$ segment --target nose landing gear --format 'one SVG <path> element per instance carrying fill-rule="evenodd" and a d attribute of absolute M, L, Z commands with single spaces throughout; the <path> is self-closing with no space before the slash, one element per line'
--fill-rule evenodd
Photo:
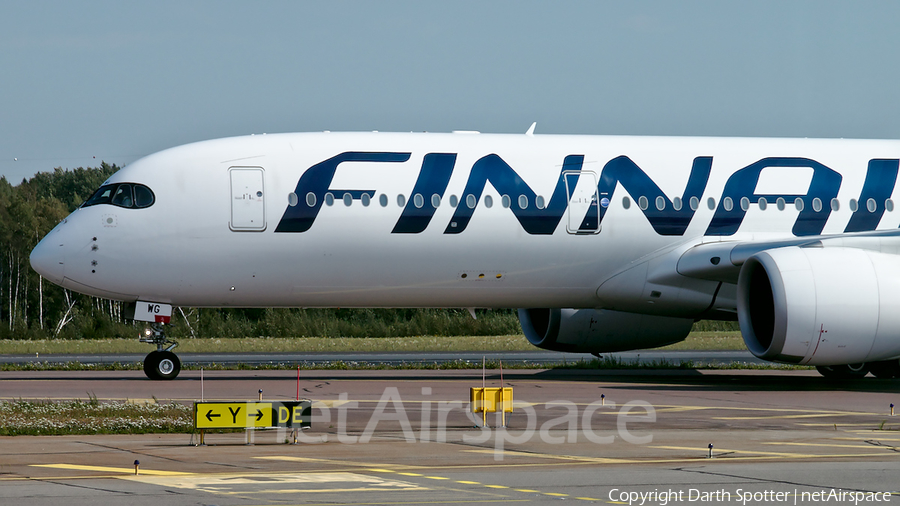
<path fill-rule="evenodd" d="M 150 327 L 140 339 L 140 342 L 144 343 L 155 344 L 158 349 L 148 354 L 144 361 L 144 371 L 147 377 L 153 380 L 171 380 L 177 377 L 181 368 L 181 364 L 178 358 L 171 350 L 177 346 L 177 342 L 168 339 L 164 332 L 162 323 L 152 323 Z"/>

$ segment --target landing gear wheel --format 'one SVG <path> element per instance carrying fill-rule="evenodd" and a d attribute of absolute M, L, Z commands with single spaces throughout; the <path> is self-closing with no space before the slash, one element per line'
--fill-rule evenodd
<path fill-rule="evenodd" d="M 891 379 L 900 377 L 900 359 L 893 359 L 891 360 L 875 362 L 868 365 L 871 373 L 877 378 L 882 379 Z"/>
<path fill-rule="evenodd" d="M 833 379 L 857 379 L 865 377 L 869 371 L 868 364 L 864 363 L 858 364 L 837 365 L 829 366 L 816 366 L 817 371 L 826 378 Z"/>
<path fill-rule="evenodd" d="M 180 361 L 176 355 L 169 351 L 153 351 L 146 356 L 144 363 L 144 371 L 148 378 L 155 380 L 171 380 L 177 377 L 180 371 L 181 365 Z"/>

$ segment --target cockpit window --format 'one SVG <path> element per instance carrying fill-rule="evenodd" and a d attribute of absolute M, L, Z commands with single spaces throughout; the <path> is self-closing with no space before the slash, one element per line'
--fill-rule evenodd
<path fill-rule="evenodd" d="M 153 192 L 147 187 L 143 185 L 134 183 L 117 183 L 100 187 L 81 207 L 87 207 L 102 204 L 109 204 L 124 208 L 145 208 L 151 206 L 156 201 Z"/>
<path fill-rule="evenodd" d="M 130 208 L 134 206 L 134 200 L 131 185 L 127 184 L 120 184 L 116 190 L 112 199 L 111 204 L 126 208 Z"/>

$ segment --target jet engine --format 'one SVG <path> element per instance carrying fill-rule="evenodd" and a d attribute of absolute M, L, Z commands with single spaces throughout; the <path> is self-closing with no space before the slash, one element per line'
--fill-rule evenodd
<path fill-rule="evenodd" d="M 518 317 L 524 333 L 529 342 L 540 348 L 556 351 L 584 353 L 603 353 L 657 347 L 678 342 L 686 338 L 694 321 L 690 319 L 646 315 L 608 310 L 581 309 L 537 308 L 536 309 L 518 309 Z"/>
<path fill-rule="evenodd" d="M 794 246 L 763 251 L 752 256 L 743 264 L 739 275 L 737 300 L 738 318 L 745 343 L 752 353 L 762 359 L 799 364 L 822 366 L 835 366 L 888 360 L 900 356 L 900 256 L 862 249 L 843 247 L 798 247 Z"/>

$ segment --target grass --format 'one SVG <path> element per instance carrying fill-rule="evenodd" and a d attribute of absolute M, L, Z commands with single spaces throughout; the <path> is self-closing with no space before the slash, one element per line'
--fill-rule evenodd
<path fill-rule="evenodd" d="M 722 350 L 745 350 L 746 347 L 739 331 L 704 331 L 700 332 L 693 332 L 683 341 L 675 344 L 660 348 L 662 350 L 701 350 L 705 351 Z"/>
<path fill-rule="evenodd" d="M 521 334 L 500 336 L 462 336 L 452 337 L 418 336 L 395 338 L 215 338 L 181 339 L 176 352 L 184 353 L 211 352 L 264 352 L 271 353 L 304 352 L 355 352 L 478 351 L 531 351 L 535 349 Z M 147 353 L 152 348 L 134 339 L 50 340 L 0 340 L 0 354 L 80 354 Z M 739 332 L 731 331 L 714 332 L 694 332 L 684 341 L 661 349 L 665 350 L 743 350 L 744 346 Z"/>
<path fill-rule="evenodd" d="M 162 404 L 153 403 L 143 404 L 136 404 L 124 402 L 100 402 L 96 397 L 90 396 L 88 400 L 56 401 L 0 401 L 0 436 L 41 435 L 162 433 L 189 433 L 193 431 L 193 414 L 192 407 L 178 403 Z"/>

